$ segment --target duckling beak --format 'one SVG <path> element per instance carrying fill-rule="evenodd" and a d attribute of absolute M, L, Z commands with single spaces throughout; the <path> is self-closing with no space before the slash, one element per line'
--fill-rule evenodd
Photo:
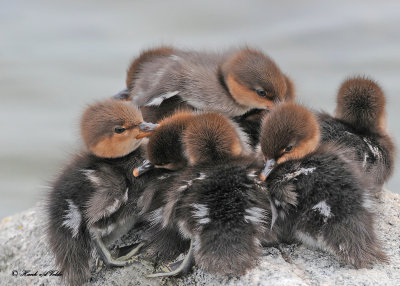
<path fill-rule="evenodd" d="M 127 88 L 123 90 L 122 90 L 118 93 L 113 96 L 114 99 L 121 100 L 129 100 L 131 99 L 130 90 L 131 89 Z"/>
<path fill-rule="evenodd" d="M 260 175 L 260 179 L 263 181 L 265 181 L 268 177 L 269 175 L 276 165 L 276 160 L 274 159 L 268 159 L 263 170 Z"/>
<path fill-rule="evenodd" d="M 144 160 L 142 164 L 133 170 L 133 173 L 134 177 L 138 177 L 148 171 L 154 168 L 154 165 L 148 160 Z"/>
<path fill-rule="evenodd" d="M 145 122 L 144 121 L 138 125 L 140 131 L 138 135 L 137 134 L 136 139 L 139 139 L 150 136 L 153 131 L 160 125 L 158 124 L 156 124 Z"/>

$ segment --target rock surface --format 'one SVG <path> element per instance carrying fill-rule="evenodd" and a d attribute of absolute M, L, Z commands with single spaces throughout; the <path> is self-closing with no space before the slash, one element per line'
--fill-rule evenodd
<path fill-rule="evenodd" d="M 344 265 L 333 256 L 317 250 L 308 249 L 300 245 L 281 245 L 280 249 L 274 248 L 265 248 L 263 257 L 257 267 L 241 278 L 233 278 L 211 275 L 207 274 L 196 268 L 192 273 L 181 278 L 147 279 L 145 275 L 154 271 L 152 264 L 143 262 L 123 268 L 104 269 L 95 275 L 87 285 L 246 285 L 372 285 L 400 285 L 400 195 L 385 191 L 376 209 L 377 213 L 376 229 L 384 244 L 384 248 L 390 259 L 390 264 L 375 265 L 372 269 L 363 269 L 357 270 L 349 266 Z M 39 276 L 51 270 L 56 270 L 52 255 L 49 251 L 46 240 L 44 236 L 43 217 L 38 207 L 4 219 L 0 223 L 0 285 L 61 285 L 61 277 L 45 275 Z M 23 270 L 28 270 L 34 275 L 37 271 L 37 276 L 23 276 Z"/>

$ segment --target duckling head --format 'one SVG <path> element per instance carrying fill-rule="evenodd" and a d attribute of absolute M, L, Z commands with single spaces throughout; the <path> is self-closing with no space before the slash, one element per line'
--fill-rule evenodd
<path fill-rule="evenodd" d="M 172 170 L 177 170 L 183 168 L 187 162 L 184 152 L 181 138 L 183 133 L 190 121 L 194 117 L 193 113 L 186 111 L 179 111 L 174 114 L 162 120 L 156 130 L 151 135 L 147 147 L 147 156 L 150 162 L 157 168 L 162 168 Z"/>
<path fill-rule="evenodd" d="M 143 138 L 149 134 L 157 125 L 144 122 L 140 110 L 131 103 L 110 99 L 90 105 L 85 111 L 81 119 L 81 134 L 84 142 L 90 151 L 97 156 L 105 158 L 115 158 L 125 156 L 138 148 L 142 142 Z"/>
<path fill-rule="evenodd" d="M 241 155 L 246 149 L 240 138 L 236 129 L 232 122 L 221 114 L 213 113 L 206 113 L 198 115 L 192 119 L 184 133 L 183 139 L 186 154 L 191 165 L 202 163 L 213 163 L 232 159 Z"/>
<path fill-rule="evenodd" d="M 337 97 L 337 106 L 335 112 L 335 116 L 349 123 L 359 129 L 378 131 L 382 131 L 386 129 L 386 121 L 385 106 L 386 102 L 384 94 L 380 86 L 372 80 L 362 77 L 353 77 L 344 81 L 339 89 Z"/>
<path fill-rule="evenodd" d="M 283 74 L 273 60 L 259 51 L 246 48 L 241 50 L 228 59 L 221 67 L 221 73 L 225 84 L 230 93 L 237 103 L 251 108 L 270 109 L 278 102 L 282 102 L 288 100 L 290 101 L 294 99 L 294 90 L 293 85 L 289 79 Z"/>
<path fill-rule="evenodd" d="M 289 160 L 301 159 L 316 150 L 319 144 L 320 138 L 320 134 L 319 125 L 314 115 L 304 107 L 293 103 L 285 103 L 278 106 L 270 113 L 265 116 L 261 129 L 260 144 L 262 153 L 266 162 L 265 167 L 260 177 L 264 181 L 275 166 Z"/>

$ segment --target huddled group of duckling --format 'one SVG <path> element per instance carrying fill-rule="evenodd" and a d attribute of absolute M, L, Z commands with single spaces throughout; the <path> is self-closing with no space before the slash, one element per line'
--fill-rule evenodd
<path fill-rule="evenodd" d="M 394 146 L 385 126 L 385 97 L 380 87 L 370 78 L 356 77 L 346 80 L 338 91 L 335 115 L 315 112 L 295 103 L 295 88 L 291 81 L 268 56 L 257 50 L 246 48 L 217 53 L 186 51 L 168 47 L 146 50 L 134 60 L 127 72 L 126 89 L 109 99 L 90 105 L 84 112 L 81 122 L 81 134 L 87 150 L 78 155 L 55 180 L 47 202 L 48 225 L 47 235 L 58 266 L 67 282 L 74 286 L 88 281 L 97 256 L 108 266 L 124 266 L 134 262 L 139 257 L 165 265 L 148 277 L 172 276 L 188 272 L 194 265 L 210 273 L 239 276 L 256 266 L 264 246 L 297 242 L 333 253 L 341 260 L 357 268 L 388 261 L 374 230 L 374 213 L 380 190 L 393 171 Z M 134 229 L 138 223 L 146 226 L 141 240 L 122 255 L 109 250 L 111 244 Z M 185 254 L 182 260 L 174 262 L 181 253 Z"/>

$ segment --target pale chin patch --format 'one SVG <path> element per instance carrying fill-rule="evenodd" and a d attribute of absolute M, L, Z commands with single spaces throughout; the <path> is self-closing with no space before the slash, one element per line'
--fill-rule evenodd
<path fill-rule="evenodd" d="M 131 153 L 132 152 L 138 148 L 139 148 L 142 143 L 144 138 L 140 139 L 133 140 L 132 145 L 129 152 L 127 154 Z"/>

